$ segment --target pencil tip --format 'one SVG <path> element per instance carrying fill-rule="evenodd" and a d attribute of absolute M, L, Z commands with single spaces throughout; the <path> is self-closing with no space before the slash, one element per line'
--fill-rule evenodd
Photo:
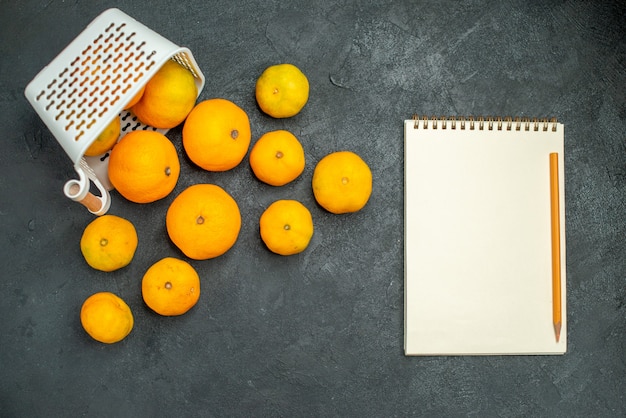
<path fill-rule="evenodd" d="M 554 327 L 556 339 L 557 344 L 558 343 L 560 339 L 561 327 L 561 323 L 560 321 L 556 323 L 554 323 Z"/>

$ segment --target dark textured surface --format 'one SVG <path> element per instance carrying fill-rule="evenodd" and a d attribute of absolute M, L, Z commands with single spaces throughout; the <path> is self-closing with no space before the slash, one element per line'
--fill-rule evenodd
<path fill-rule="evenodd" d="M 623 2 L 434 1 L 368 2 L 182 1 L 122 2 L 0 1 L 0 147 L 0 320 L 0 416 L 474 416 L 617 417 L 626 416 L 626 221 L 626 7 Z M 403 120 L 414 114 L 556 116 L 566 127 L 567 248 L 569 349 L 565 356 L 404 358 L 403 353 Z M 173 195 L 152 205 L 130 204 L 114 192 L 111 212 L 135 223 L 141 245 L 130 267 L 108 274 L 91 270 L 81 257 L 78 239 L 92 215 L 62 195 L 62 185 L 75 174 L 68 158 L 22 95 L 26 84 L 101 11 L 114 5 L 176 43 L 191 48 L 208 81 L 200 98 L 224 97 L 240 105 L 250 116 L 254 140 L 267 130 L 290 129 L 302 141 L 308 161 L 303 176 L 290 185 L 275 189 L 256 181 L 245 161 L 229 173 L 204 173 L 183 158 L 181 178 Z M 226 188 L 239 202 L 244 222 L 238 242 L 224 257 L 192 263 L 203 279 L 199 304 L 183 317 L 163 318 L 151 313 L 141 301 L 140 280 L 148 265 L 165 256 L 183 256 L 167 241 L 163 214 L 174 194 L 196 182 L 213 182 Z M 371 165 L 375 187 L 369 204 L 359 214 L 330 216 L 315 204 L 309 185 L 313 167 L 325 154 L 342 148 L 357 152 Z M 265 249 L 258 235 L 258 217 L 271 200 L 297 198 L 311 209 L 316 228 L 310 247 L 300 255 L 279 258 Z M 311 99 L 302 113 L 290 120 L 273 120 L 258 112 L 253 93 L 255 80 L 266 66 L 280 62 L 294 62 L 309 76 Z M 102 289 L 115 292 L 127 301 L 135 314 L 135 330 L 122 342 L 108 347 L 93 341 L 82 331 L 78 315 L 83 299 Z M 181 131 L 178 127 L 167 134 L 180 151 Z"/>

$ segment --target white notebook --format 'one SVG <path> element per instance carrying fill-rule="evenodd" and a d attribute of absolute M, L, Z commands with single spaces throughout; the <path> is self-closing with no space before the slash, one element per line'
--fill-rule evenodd
<path fill-rule="evenodd" d="M 564 132 L 564 126 L 556 121 L 505 118 L 472 119 L 454 118 L 421 119 L 416 117 L 405 122 L 405 355 L 497 355 L 564 354 L 567 344 L 565 243 Z M 557 152 L 558 170 L 557 214 L 552 214 L 550 156 Z M 561 332 L 557 342 L 554 323 L 556 299 L 561 305 Z M 553 252 L 560 267 L 560 283 L 553 280 Z M 560 229 L 557 233 L 551 229 L 553 218 Z M 558 236 L 559 247 L 553 247 L 553 235 Z"/>

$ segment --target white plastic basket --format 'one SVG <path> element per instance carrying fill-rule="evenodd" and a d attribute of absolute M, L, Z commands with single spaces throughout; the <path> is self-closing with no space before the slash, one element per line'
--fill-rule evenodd
<path fill-rule="evenodd" d="M 101 215 L 107 212 L 110 206 L 109 190 L 113 188 L 108 178 L 108 153 L 95 157 L 84 157 L 85 151 L 115 116 L 120 118 L 122 131 L 120 137 L 131 131 L 140 129 L 157 131 L 165 134 L 168 130 L 155 128 L 141 123 L 133 113 L 122 110 L 166 61 L 172 59 L 187 68 L 194 75 L 199 95 L 204 86 L 205 79 L 190 50 L 176 45 L 117 9 L 108 9 L 95 19 L 48 65 L 29 83 L 25 90 L 26 97 L 73 162 L 79 178 L 68 181 L 63 188 L 67 197 L 84 205 L 94 214 Z M 99 196 L 90 192 L 91 182 L 99 191 Z"/>

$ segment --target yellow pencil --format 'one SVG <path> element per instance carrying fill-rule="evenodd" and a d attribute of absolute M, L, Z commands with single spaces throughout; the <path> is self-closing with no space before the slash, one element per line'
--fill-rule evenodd
<path fill-rule="evenodd" d="M 553 298 L 552 302 L 553 306 L 553 324 L 555 333 L 556 341 L 559 342 L 562 324 L 561 311 L 561 272 L 560 227 L 559 189 L 558 153 L 550 153 L 550 189 L 551 211 L 551 231 L 552 253 L 552 288 Z"/>

